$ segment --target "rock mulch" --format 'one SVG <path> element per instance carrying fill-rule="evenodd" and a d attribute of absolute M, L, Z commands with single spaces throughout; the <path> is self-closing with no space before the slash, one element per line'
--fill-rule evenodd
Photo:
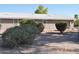
<path fill-rule="evenodd" d="M 78 32 L 72 32 L 70 33 L 61 34 L 57 33 L 44 33 L 38 36 L 35 40 L 33 45 L 31 46 L 27 46 L 27 45 L 20 47 L 12 49 L 6 48 L 5 49 L 2 45 L 2 39 L 0 42 L 0 54 L 66 54 L 64 53 L 70 54 L 77 53 L 75 54 L 79 53 L 79 42 L 78 44 L 79 38 L 78 39 L 79 35 Z"/>

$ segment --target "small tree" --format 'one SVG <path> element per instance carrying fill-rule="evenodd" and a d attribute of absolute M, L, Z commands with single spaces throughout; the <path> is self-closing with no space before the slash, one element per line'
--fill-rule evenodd
<path fill-rule="evenodd" d="M 67 24 L 65 23 L 56 23 L 55 25 L 58 31 L 60 31 L 61 34 L 63 34 L 63 33 L 66 29 L 67 28 Z"/>
<path fill-rule="evenodd" d="M 74 17 L 77 21 L 78 19 L 78 14 L 75 14 Z"/>
<path fill-rule="evenodd" d="M 47 14 L 48 12 L 48 8 L 43 8 L 45 7 L 41 5 L 40 4 L 34 13 L 37 14 Z"/>
<path fill-rule="evenodd" d="M 74 17 L 76 19 L 74 23 L 75 28 L 76 27 L 79 27 L 79 21 L 78 14 L 75 14 Z"/>
<path fill-rule="evenodd" d="M 79 20 L 76 20 L 74 23 L 74 27 L 79 27 Z"/>

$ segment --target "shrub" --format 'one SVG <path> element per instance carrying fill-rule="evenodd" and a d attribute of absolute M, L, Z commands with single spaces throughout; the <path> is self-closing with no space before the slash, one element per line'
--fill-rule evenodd
<path fill-rule="evenodd" d="M 24 44 L 32 44 L 34 40 L 35 37 L 37 37 L 35 36 L 39 34 L 39 32 L 38 28 L 30 24 L 25 25 L 21 26 L 22 30 L 24 30 L 25 33 L 22 34 L 22 39 L 21 43 Z"/>
<path fill-rule="evenodd" d="M 44 26 L 42 23 L 36 23 L 35 21 L 28 19 L 30 20 L 25 19 L 27 20 L 23 19 L 25 20 L 21 20 L 20 23 L 21 26 L 25 25 L 30 24 L 36 27 L 37 27 L 41 34 L 42 30 L 43 32 Z"/>
<path fill-rule="evenodd" d="M 25 26 L 21 26 L 17 27 L 19 26 L 11 28 L 10 28 L 5 31 L 2 36 L 4 46 L 11 47 L 9 48 L 17 47 L 24 44 L 29 44 L 29 45 L 33 43 L 34 39 L 37 34 L 38 30 L 37 28 L 31 25 L 27 25 Z"/>
<path fill-rule="evenodd" d="M 36 23 L 33 21 L 34 22 L 30 21 L 25 22 L 27 21 L 24 22 L 26 23 L 22 23 L 25 21 L 23 19 L 23 22 L 20 22 L 20 26 L 16 26 L 8 29 L 3 33 L 2 38 L 4 46 L 6 46 L 10 48 L 18 47 L 18 46 L 26 44 L 29 45 L 33 43 L 34 39 L 38 33 L 39 34 L 43 29 L 42 26 L 44 25 L 40 24 L 36 25 L 38 24 Z M 41 31 L 41 29 L 42 29 L 42 30 Z"/>
<path fill-rule="evenodd" d="M 37 23 L 37 26 L 40 32 L 42 32 L 44 28 L 44 25 L 41 23 Z"/>
<path fill-rule="evenodd" d="M 36 25 L 35 21 L 34 21 L 30 19 L 24 19 L 19 22 L 21 26 L 24 25 L 28 24 L 35 25 Z"/>
<path fill-rule="evenodd" d="M 2 36 L 3 42 L 4 45 L 11 48 L 14 47 L 18 46 L 18 43 L 19 45 L 21 38 L 21 36 L 22 32 L 21 34 L 22 29 L 21 28 L 17 26 L 18 27 L 13 27 L 8 29 L 4 32 Z"/>
<path fill-rule="evenodd" d="M 27 25 L 23 25 L 21 26 L 24 31 L 25 29 L 25 31 L 30 33 L 31 34 L 38 34 L 40 32 L 38 28 L 36 26 L 29 24 L 25 24 Z"/>
<path fill-rule="evenodd" d="M 57 30 L 61 32 L 61 34 L 64 32 L 67 27 L 67 24 L 65 23 L 56 23 L 55 25 L 57 29 Z"/>
<path fill-rule="evenodd" d="M 79 20 L 76 20 L 74 23 L 74 27 L 79 27 Z"/>

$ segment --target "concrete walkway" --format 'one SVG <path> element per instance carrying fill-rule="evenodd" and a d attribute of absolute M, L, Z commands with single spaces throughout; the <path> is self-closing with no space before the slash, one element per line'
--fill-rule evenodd
<path fill-rule="evenodd" d="M 65 53 L 71 53 L 69 54 L 74 53 L 79 53 L 79 45 L 78 41 L 79 41 L 78 35 L 79 35 L 77 32 L 72 32 L 74 33 L 66 33 L 62 35 L 63 34 L 55 33 L 45 33 L 38 36 L 35 40 L 33 45 L 29 47 L 29 46 L 26 45 L 24 46 L 12 49 L 4 48 L 2 46 L 2 39 L 0 42 L 0 54 L 55 54 L 62 53 L 60 54 Z"/>

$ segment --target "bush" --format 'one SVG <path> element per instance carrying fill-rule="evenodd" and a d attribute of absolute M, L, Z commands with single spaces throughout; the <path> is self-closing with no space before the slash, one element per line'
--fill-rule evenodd
<path fill-rule="evenodd" d="M 25 25 L 30 24 L 36 27 L 37 27 L 41 34 L 42 30 L 43 32 L 44 26 L 42 23 L 36 23 L 35 21 L 28 19 L 30 20 L 21 20 L 20 23 L 21 26 Z"/>
<path fill-rule="evenodd" d="M 24 45 L 24 44 L 31 45 L 33 43 L 34 39 L 35 38 L 37 34 L 38 34 L 43 30 L 39 30 L 39 28 L 41 28 L 39 24 L 39 26 L 35 25 L 33 25 L 34 23 L 37 24 L 34 22 L 28 22 L 30 23 L 26 22 L 28 23 L 21 23 L 21 26 L 16 26 L 8 29 L 3 33 L 2 38 L 4 46 L 6 46 L 10 48 L 19 47 L 17 46 Z"/>
<path fill-rule="evenodd" d="M 66 30 L 67 26 L 67 24 L 65 23 L 56 23 L 55 25 L 57 29 L 57 30 L 61 32 L 61 34 Z"/>
<path fill-rule="evenodd" d="M 79 27 L 79 20 L 76 20 L 74 23 L 74 27 Z"/>
<path fill-rule="evenodd" d="M 18 46 L 19 42 L 20 44 L 21 38 L 21 36 L 22 32 L 21 34 L 22 30 L 21 28 L 17 26 L 18 27 L 13 27 L 8 29 L 3 33 L 2 37 L 4 46 L 6 46 L 12 48 Z"/>
<path fill-rule="evenodd" d="M 38 23 L 37 26 L 40 32 L 42 32 L 44 28 L 44 25 L 42 23 Z"/>
<path fill-rule="evenodd" d="M 37 37 L 35 36 L 39 34 L 39 32 L 38 28 L 30 24 L 25 25 L 21 26 L 22 30 L 24 30 L 24 32 L 26 33 L 22 34 L 22 38 L 23 38 L 21 43 L 24 44 L 32 44 L 34 40 L 35 37 Z"/>
<path fill-rule="evenodd" d="M 35 25 L 36 25 L 35 21 L 28 19 L 24 19 L 19 22 L 21 26 L 24 25 L 28 24 Z"/>
<path fill-rule="evenodd" d="M 31 25 L 26 25 L 28 26 L 21 26 L 17 27 L 19 26 L 11 28 L 10 28 L 5 31 L 2 36 L 4 46 L 11 47 L 9 48 L 17 47 L 24 44 L 28 44 L 29 45 L 33 43 L 35 37 L 38 33 L 38 29 L 35 27 Z"/>

